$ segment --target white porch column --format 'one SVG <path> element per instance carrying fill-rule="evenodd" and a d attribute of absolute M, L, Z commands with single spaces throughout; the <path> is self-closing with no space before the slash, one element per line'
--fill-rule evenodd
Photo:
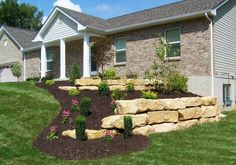
<path fill-rule="evenodd" d="M 83 45 L 83 77 L 85 77 L 83 78 L 90 77 L 90 49 L 89 40 L 89 36 L 85 31 L 83 38 L 84 36 Z"/>
<path fill-rule="evenodd" d="M 64 39 L 61 39 L 60 42 L 60 79 L 66 79 L 66 47 Z"/>
<path fill-rule="evenodd" d="M 41 49 L 41 78 L 42 78 L 46 76 L 46 48 L 44 44 L 42 44 Z"/>

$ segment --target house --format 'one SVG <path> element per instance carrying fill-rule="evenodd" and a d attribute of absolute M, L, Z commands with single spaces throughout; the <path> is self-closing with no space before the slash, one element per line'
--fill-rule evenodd
<path fill-rule="evenodd" d="M 103 19 L 61 7 L 55 7 L 41 29 L 37 33 L 20 29 L 15 29 L 3 26 L 0 31 L 0 65 L 3 71 L 11 64 L 18 60 L 23 64 L 24 68 L 23 80 L 28 77 L 39 76 L 44 77 L 48 71 L 51 71 L 57 80 L 63 80 L 67 79 L 71 65 L 75 62 L 79 64 L 84 77 L 89 77 L 95 74 L 98 69 L 94 61 L 96 54 L 101 53 L 112 56 L 114 60 L 110 61 L 104 68 L 115 67 L 118 74 L 122 77 L 131 72 L 136 73 L 142 78 L 146 70 L 148 70 L 156 59 L 154 45 L 158 40 L 159 34 L 163 34 L 172 46 L 172 53 L 166 56 L 167 60 L 177 65 L 178 69 L 189 78 L 189 90 L 200 95 L 214 95 L 218 97 L 219 102 L 223 105 L 235 105 L 236 95 L 235 81 L 236 75 L 236 47 L 235 43 L 236 39 L 236 0 L 184 0 L 179 2 L 166 5 L 109 19 Z M 11 52 L 14 43 L 14 52 Z M 0 73 L 1 77 L 7 75 Z M 31 40 L 27 39 L 31 36 Z M 17 57 L 13 58 L 18 53 Z M 8 44 L 12 46 L 7 47 Z"/>

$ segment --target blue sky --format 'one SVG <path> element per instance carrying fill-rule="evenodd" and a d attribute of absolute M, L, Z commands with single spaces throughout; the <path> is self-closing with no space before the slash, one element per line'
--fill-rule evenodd
<path fill-rule="evenodd" d="M 28 3 L 32 4 L 36 6 L 41 10 L 43 11 L 45 16 L 48 16 L 54 5 L 59 3 L 62 6 L 67 5 L 69 4 L 71 8 L 75 7 L 78 10 L 82 9 L 82 12 L 96 16 L 103 18 L 109 18 L 129 13 L 154 7 L 163 5 L 179 1 L 180 0 L 18 0 L 18 2 L 23 3 Z"/>

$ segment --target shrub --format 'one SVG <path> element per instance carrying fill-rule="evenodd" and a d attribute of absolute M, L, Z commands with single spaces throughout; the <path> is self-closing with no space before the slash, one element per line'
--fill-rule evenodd
<path fill-rule="evenodd" d="M 138 79 L 138 77 L 137 73 L 130 72 L 130 73 L 126 75 L 126 78 L 129 79 Z"/>
<path fill-rule="evenodd" d="M 156 92 L 148 91 L 142 91 L 142 97 L 146 99 L 157 99 L 157 93 Z"/>
<path fill-rule="evenodd" d="M 133 92 L 135 88 L 134 83 L 128 83 L 126 88 L 127 88 L 128 93 L 129 92 Z"/>
<path fill-rule="evenodd" d="M 55 77 L 54 76 L 52 72 L 48 72 L 45 77 L 41 78 L 42 83 L 43 82 L 46 82 L 47 80 L 51 80 Z"/>
<path fill-rule="evenodd" d="M 55 81 L 53 80 L 48 80 L 44 83 L 47 85 L 51 86 L 55 84 Z"/>
<path fill-rule="evenodd" d="M 155 90 L 161 93 L 166 93 L 168 91 L 167 88 L 167 83 L 165 83 L 165 81 L 158 80 L 154 82 L 154 84 Z"/>
<path fill-rule="evenodd" d="M 115 69 L 112 68 L 112 69 L 105 70 L 102 74 L 100 74 L 101 79 L 107 80 L 108 79 L 116 79 L 116 73 Z"/>
<path fill-rule="evenodd" d="M 120 89 L 116 89 L 111 93 L 113 94 L 111 94 L 113 99 L 118 100 L 120 100 L 124 99 L 126 94 L 121 91 Z"/>
<path fill-rule="evenodd" d="M 90 111 L 91 102 L 91 98 L 87 97 L 83 97 L 81 100 L 80 107 L 81 114 L 84 116 L 88 116 L 90 112 L 89 109 Z"/>
<path fill-rule="evenodd" d="M 85 121 L 86 123 L 86 118 L 83 116 L 78 116 L 76 119 L 76 139 L 81 140 L 81 141 L 86 140 L 86 133 L 85 131 L 86 125 Z"/>
<path fill-rule="evenodd" d="M 69 76 L 70 83 L 71 82 L 75 82 L 76 79 L 80 79 L 81 78 L 79 66 L 75 63 L 73 63 Z"/>
<path fill-rule="evenodd" d="M 58 127 L 56 126 L 52 126 L 51 128 L 50 126 L 50 131 L 48 136 L 46 138 L 47 141 L 51 141 L 56 140 L 59 138 L 58 135 Z"/>
<path fill-rule="evenodd" d="M 145 74 L 144 78 L 147 79 L 154 79 L 155 77 L 155 75 L 152 71 L 148 70 L 146 72 L 145 70 Z"/>
<path fill-rule="evenodd" d="M 76 112 L 80 111 L 79 110 L 79 104 L 78 100 L 74 99 L 72 99 L 71 104 L 71 111 Z"/>
<path fill-rule="evenodd" d="M 113 98 L 111 104 L 113 112 L 117 107 L 117 104 L 115 98 L 114 100 Z"/>
<path fill-rule="evenodd" d="M 180 73 L 181 72 L 174 71 L 176 72 L 173 72 L 168 76 L 167 81 L 167 90 L 180 93 L 182 92 L 186 93 L 188 89 L 188 83 L 187 85 L 188 79 L 188 78 Z"/>
<path fill-rule="evenodd" d="M 32 78 L 27 78 L 26 81 L 35 81 L 37 82 L 41 79 L 38 77 L 30 77 Z"/>
<path fill-rule="evenodd" d="M 98 86 L 98 88 L 100 95 L 107 96 L 110 94 L 110 91 L 108 83 L 104 81 L 102 81 Z"/>
<path fill-rule="evenodd" d="M 70 89 L 69 92 L 69 96 L 78 96 L 80 93 L 80 91 L 76 89 Z"/>
<path fill-rule="evenodd" d="M 132 118 L 129 116 L 124 116 L 124 138 L 126 139 L 130 137 L 132 137 L 132 129 L 133 125 L 132 122 Z"/>
<path fill-rule="evenodd" d="M 11 69 L 12 74 L 18 78 L 19 80 L 20 75 L 21 77 L 22 71 L 22 67 L 20 63 L 17 63 L 13 65 Z"/>

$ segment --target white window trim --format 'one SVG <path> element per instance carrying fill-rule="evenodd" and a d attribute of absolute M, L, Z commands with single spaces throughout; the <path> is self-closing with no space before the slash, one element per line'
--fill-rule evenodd
<path fill-rule="evenodd" d="M 120 49 L 116 50 L 116 40 L 119 39 L 124 39 L 122 38 L 126 39 L 126 37 L 116 37 L 114 40 L 114 48 L 115 52 L 114 63 L 115 66 L 126 65 L 126 61 L 124 62 L 116 62 L 116 53 L 119 52 L 125 52 L 126 54 L 126 48 L 125 49 Z M 125 42 L 125 47 L 126 47 L 126 43 Z"/>
<path fill-rule="evenodd" d="M 166 31 L 170 30 L 179 29 L 180 35 L 180 41 L 173 42 L 169 42 L 170 45 L 175 44 L 180 44 L 181 47 L 181 27 L 172 27 L 174 28 L 169 28 L 164 30 L 164 34 L 165 42 L 167 37 L 166 35 Z M 176 61 L 180 60 L 181 56 L 181 52 L 180 51 L 180 56 L 176 57 L 166 57 L 166 53 L 165 56 L 165 61 Z M 180 49 L 181 51 L 181 48 Z"/>
<path fill-rule="evenodd" d="M 47 68 L 46 72 L 49 72 L 53 70 L 48 70 L 47 67 L 47 63 L 49 62 L 53 62 L 53 58 L 52 60 L 46 60 L 46 70 Z M 41 58 L 39 58 L 39 73 L 41 73 Z M 53 54 L 53 56 L 55 55 L 51 52 L 49 52 Z"/>

